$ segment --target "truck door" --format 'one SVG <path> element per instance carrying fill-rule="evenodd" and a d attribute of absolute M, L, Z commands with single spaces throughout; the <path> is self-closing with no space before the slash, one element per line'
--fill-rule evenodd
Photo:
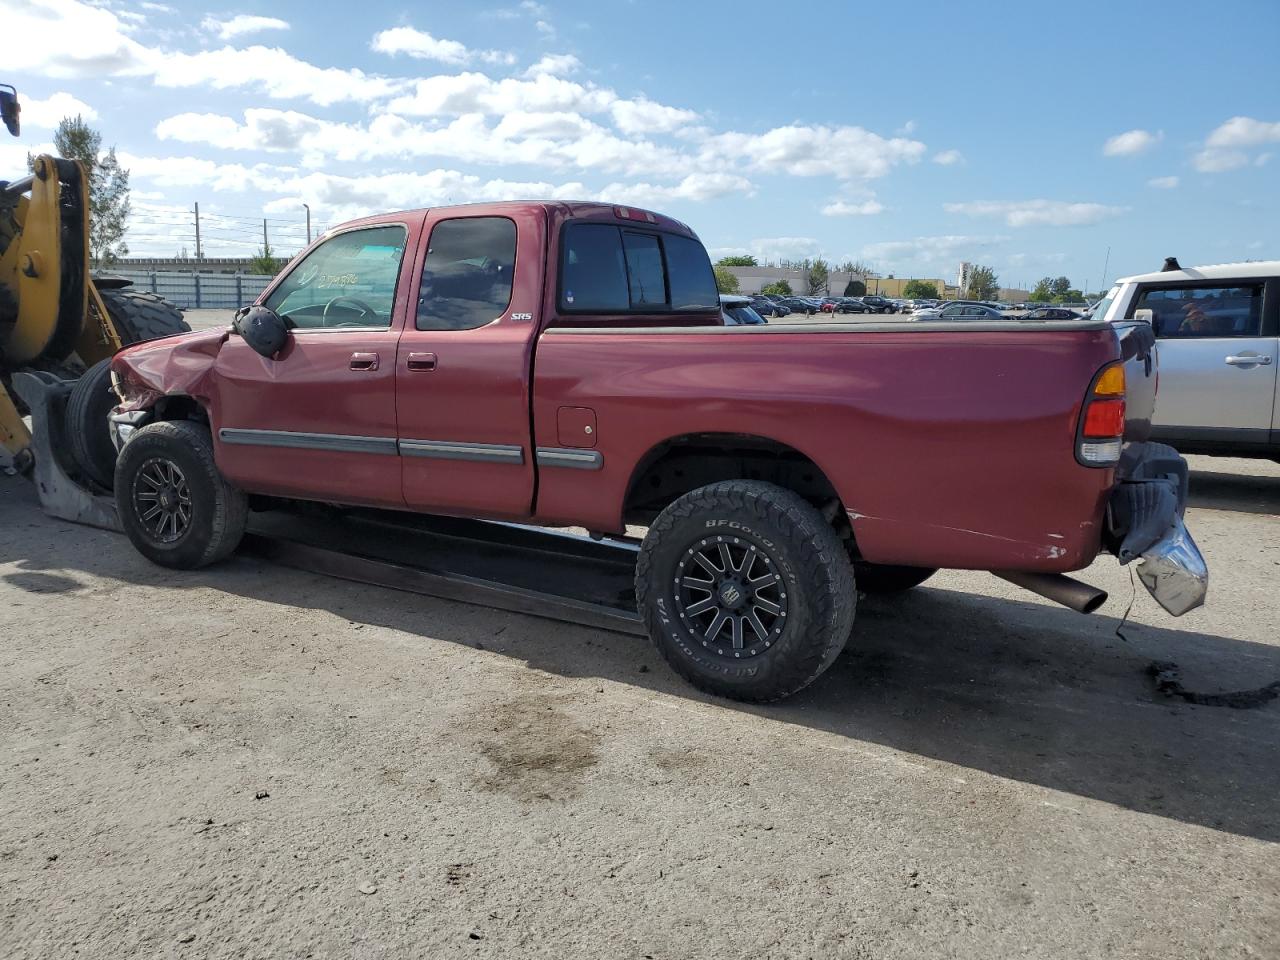
<path fill-rule="evenodd" d="M 404 498 L 409 506 L 435 512 L 522 519 L 531 515 L 534 485 L 529 402 L 533 343 L 541 304 L 546 238 L 545 213 L 539 206 L 524 210 L 504 206 L 499 213 L 443 211 L 428 215 L 424 228 L 428 238 L 414 279 L 414 300 L 397 353 L 395 380 Z"/>
<path fill-rule="evenodd" d="M 1275 300 L 1280 288 L 1260 280 L 1224 280 L 1142 285 L 1130 310 L 1150 309 L 1158 345 L 1160 382 L 1154 424 L 1159 435 L 1170 440 L 1266 443 L 1271 429 L 1277 381 L 1278 349 Z"/>
<path fill-rule="evenodd" d="M 218 464 L 229 479 L 250 491 L 384 506 L 401 504 L 401 474 L 396 445 L 395 376 L 396 346 L 408 305 L 409 282 L 397 283 L 406 250 L 414 251 L 422 219 L 352 228 L 330 237 L 306 254 L 270 292 L 263 303 L 294 324 L 286 345 L 273 360 L 261 357 L 234 334 L 217 354 L 213 433 Z"/>

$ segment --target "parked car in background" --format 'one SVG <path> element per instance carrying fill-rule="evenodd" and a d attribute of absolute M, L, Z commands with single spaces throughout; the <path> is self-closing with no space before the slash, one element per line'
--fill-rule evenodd
<path fill-rule="evenodd" d="M 1006 320 L 1003 313 L 984 303 L 959 301 L 954 301 L 939 308 L 915 311 L 912 315 L 913 320 L 932 321 Z"/>
<path fill-rule="evenodd" d="M 870 312 L 886 314 L 895 312 L 895 308 L 892 303 L 885 298 L 877 295 L 868 295 L 860 298 L 863 303 L 867 306 Z"/>
<path fill-rule="evenodd" d="M 754 295 L 749 298 L 754 309 L 764 318 L 787 316 L 791 311 L 781 304 L 760 295 Z"/>
<path fill-rule="evenodd" d="M 844 314 L 866 314 L 872 312 L 871 308 L 860 298 L 852 297 L 842 298 L 841 302 L 837 305 L 836 312 Z"/>
<path fill-rule="evenodd" d="M 1151 324 L 1157 342 L 1160 400 L 1153 419 L 1152 436 L 1186 453 L 1280 459 L 1280 399 L 1277 395 L 1277 369 L 1280 365 L 1280 261 L 1247 262 L 1182 269 L 1172 257 L 1163 271 L 1120 279 L 1096 307 L 1094 319 L 1116 322 L 1143 318 Z"/>
<path fill-rule="evenodd" d="M 1080 312 L 1063 307 L 1050 307 L 1040 306 L 1030 310 L 1021 317 L 1021 319 L 1034 320 L 1058 320 L 1079 319 L 1083 316 Z"/>
<path fill-rule="evenodd" d="M 758 311 L 750 298 L 745 296 L 720 294 L 719 298 L 724 325 L 728 326 L 747 325 L 758 325 L 767 323 L 765 317 Z"/>
<path fill-rule="evenodd" d="M 780 302 L 792 312 L 812 315 L 816 313 L 818 309 L 817 304 L 806 298 L 796 297 L 784 298 Z"/>

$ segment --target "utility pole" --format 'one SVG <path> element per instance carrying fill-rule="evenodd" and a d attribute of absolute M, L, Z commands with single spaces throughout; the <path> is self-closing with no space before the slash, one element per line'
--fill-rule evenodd
<path fill-rule="evenodd" d="M 263 237 L 264 241 L 263 248 L 263 255 L 269 257 L 270 253 L 267 228 L 267 219 L 263 218 Z"/>
<path fill-rule="evenodd" d="M 195 243 L 196 259 L 197 263 L 201 262 L 203 257 L 203 252 L 201 243 L 199 205 L 196 201 L 194 205 L 195 229 Z"/>
<path fill-rule="evenodd" d="M 304 208 L 306 211 L 306 236 L 307 244 L 309 245 L 312 239 L 311 228 L 311 213 L 309 204 L 303 203 Z"/>
<path fill-rule="evenodd" d="M 1107 249 L 1102 276 L 1102 280 L 1100 282 L 1100 287 L 1105 289 L 1106 277 L 1109 266 L 1110 246 L 1108 246 Z"/>

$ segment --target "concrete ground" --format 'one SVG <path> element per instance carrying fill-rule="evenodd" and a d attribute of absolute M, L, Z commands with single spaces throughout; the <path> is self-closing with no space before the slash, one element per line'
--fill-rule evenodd
<path fill-rule="evenodd" d="M 849 649 L 820 683 L 783 705 L 753 708 L 700 695 L 675 678 L 643 640 L 334 580 L 240 558 L 198 573 L 167 572 L 146 563 L 122 537 L 45 518 L 27 481 L 0 476 L 0 609 L 6 611 L 0 670 L 0 940 L 5 958 L 798 957 L 1266 958 L 1280 956 L 1280 701 L 1250 711 L 1191 705 L 1156 694 L 1145 669 L 1153 659 L 1177 661 L 1188 686 L 1209 691 L 1254 687 L 1280 678 L 1280 467 L 1197 458 L 1189 522 L 1214 570 L 1209 606 L 1174 621 L 1139 589 L 1121 638 L 1116 625 L 1131 597 L 1128 572 L 1102 560 L 1083 575 L 1113 593 L 1099 614 L 1083 618 L 979 573 L 944 573 L 904 597 L 862 600 Z"/>

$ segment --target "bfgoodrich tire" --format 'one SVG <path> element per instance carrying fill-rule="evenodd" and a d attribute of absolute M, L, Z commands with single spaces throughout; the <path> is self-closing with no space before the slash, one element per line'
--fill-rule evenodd
<path fill-rule="evenodd" d="M 725 481 L 694 490 L 668 506 L 650 528 L 640 551 L 635 579 L 638 606 L 652 641 L 673 669 L 701 690 L 734 699 L 755 702 L 778 701 L 808 686 L 833 663 L 849 636 L 856 598 L 853 570 L 839 539 L 817 510 L 791 491 L 759 481 Z"/>
<path fill-rule="evenodd" d="M 157 422 L 141 428 L 123 448 L 116 463 L 114 485 L 119 516 L 125 532 L 140 553 L 160 566 L 194 570 L 230 556 L 243 536 L 248 512 L 246 495 L 223 478 L 215 465 L 210 434 L 203 425 L 190 421 Z"/>
<path fill-rule="evenodd" d="M 870 594 L 890 594 L 904 591 L 919 585 L 936 573 L 939 568 L 923 568 L 919 567 L 873 564 L 859 561 L 854 563 L 855 576 L 858 590 Z"/>

